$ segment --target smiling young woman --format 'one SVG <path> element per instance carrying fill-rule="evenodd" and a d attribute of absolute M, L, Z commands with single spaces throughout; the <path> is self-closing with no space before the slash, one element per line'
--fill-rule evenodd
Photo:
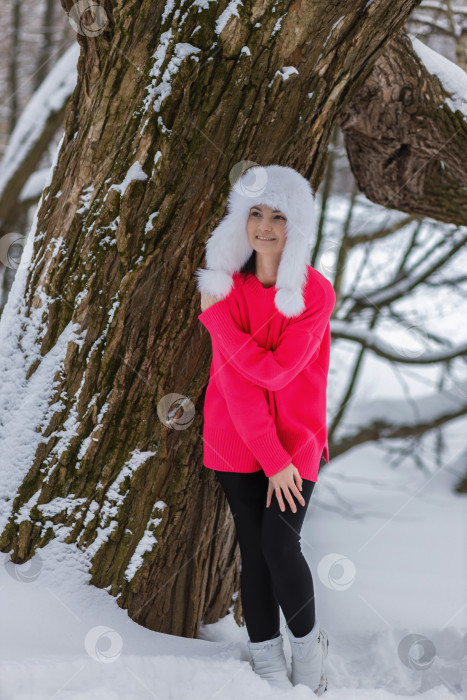
<path fill-rule="evenodd" d="M 197 317 L 212 334 L 212 366 L 205 399 L 203 436 L 204 466 L 213 470 L 224 491 L 234 519 L 242 557 L 241 594 L 253 669 L 281 689 L 304 683 L 320 696 L 328 687 L 324 665 L 328 644 L 327 635 L 320 627 L 315 611 L 312 573 L 300 549 L 300 532 L 317 478 L 321 456 L 329 462 L 326 423 L 326 391 L 330 344 L 330 318 L 336 299 L 331 283 L 308 263 L 314 231 L 314 197 L 308 181 L 292 168 L 273 165 L 262 168 L 257 166 L 245 172 L 229 193 L 228 213 L 213 232 L 206 246 L 207 268 L 196 270 L 203 312 Z M 280 607 L 283 611 L 292 650 L 292 684 L 288 678 L 280 630 Z"/>
<path fill-rule="evenodd" d="M 286 216 L 280 211 L 264 205 L 255 205 L 251 207 L 246 226 L 248 239 L 253 250 L 257 251 L 256 260 L 256 276 L 265 287 L 270 287 L 275 285 L 280 258 L 286 241 Z"/>

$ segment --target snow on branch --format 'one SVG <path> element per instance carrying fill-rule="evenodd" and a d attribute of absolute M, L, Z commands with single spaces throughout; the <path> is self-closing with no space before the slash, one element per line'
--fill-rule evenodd
<path fill-rule="evenodd" d="M 10 211 L 16 207 L 22 188 L 34 171 L 45 149 L 61 122 L 66 104 L 74 90 L 77 79 L 77 65 L 80 49 L 79 43 L 73 43 L 58 61 L 25 107 L 10 138 L 0 166 L 0 222 L 4 222 Z"/>
<path fill-rule="evenodd" d="M 350 323 L 336 319 L 331 319 L 331 331 L 333 339 L 339 338 L 354 341 L 371 350 L 377 355 L 391 361 L 408 364 L 430 364 L 451 360 L 467 353 L 467 342 L 451 347 L 440 350 L 421 349 L 417 354 L 410 351 L 405 352 L 397 350 L 401 345 L 401 343 L 394 344 L 386 341 L 380 337 L 376 331 L 364 328 L 357 328 L 355 324 Z"/>
<path fill-rule="evenodd" d="M 467 414 L 467 381 L 463 381 L 454 389 L 439 389 L 414 402 L 407 401 L 406 398 L 392 400 L 386 396 L 381 399 L 352 402 L 351 421 L 346 420 L 340 429 L 343 434 L 341 438 L 336 436 L 333 445 L 333 455 L 337 456 L 354 446 L 372 440 L 405 438 L 418 435 Z"/>
<path fill-rule="evenodd" d="M 467 74 L 462 68 L 429 47 L 418 39 L 413 35 L 409 35 L 413 48 L 429 73 L 436 76 L 440 81 L 446 93 L 450 93 L 451 97 L 446 97 L 445 102 L 453 112 L 459 110 L 467 118 Z"/>

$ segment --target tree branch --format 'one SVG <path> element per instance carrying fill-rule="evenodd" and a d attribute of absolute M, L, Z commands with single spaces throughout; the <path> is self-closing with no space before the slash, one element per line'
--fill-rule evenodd
<path fill-rule="evenodd" d="M 467 161 L 464 154 L 467 148 L 467 120 L 438 78 L 430 73 L 415 50 L 410 39 L 404 35 L 398 35 L 388 46 L 375 63 L 372 71 L 362 87 L 340 114 L 340 124 L 343 131 L 350 165 L 359 187 L 371 201 L 406 212 L 462 225 L 467 221 L 467 200 L 465 188 L 467 177 Z M 439 61 L 445 71 L 452 70 L 454 76 L 465 75 L 458 66 L 439 55 Z M 424 51 L 432 51 L 418 42 Z"/>
<path fill-rule="evenodd" d="M 375 331 L 355 328 L 354 324 L 332 318 L 331 323 L 331 331 L 333 339 L 340 338 L 354 341 L 373 351 L 377 355 L 390 361 L 407 364 L 432 364 L 451 360 L 467 353 L 467 342 L 459 345 L 441 350 L 427 350 L 417 355 L 398 352 L 394 345 L 380 338 Z"/>
<path fill-rule="evenodd" d="M 377 289 L 366 293 L 354 294 L 352 296 L 353 303 L 349 308 L 347 312 L 347 319 L 355 315 L 363 308 L 376 305 L 380 308 L 406 296 L 414 289 L 423 283 L 428 284 L 431 276 L 445 265 L 460 250 L 464 247 L 467 242 L 467 234 L 462 236 L 445 250 L 441 256 L 439 249 L 440 245 L 439 242 L 434 245 L 432 253 L 435 259 L 428 265 L 423 266 L 424 260 L 417 262 L 409 269 L 407 269 L 396 279 L 384 288 Z M 422 270 L 416 275 L 415 271 L 421 264 Z"/>
<path fill-rule="evenodd" d="M 76 85 L 76 65 L 79 53 L 79 44 L 72 44 L 56 64 L 40 87 L 35 93 L 22 113 L 11 136 L 3 158 L 0 164 L 0 227 L 5 230 L 13 226 L 18 214 L 17 209 L 22 189 L 39 164 L 45 150 L 62 122 L 68 100 Z"/>
<path fill-rule="evenodd" d="M 364 442 L 391 439 L 401 439 L 422 434 L 434 428 L 447 423 L 459 417 L 467 414 L 467 382 L 463 382 L 458 388 L 458 394 L 444 390 L 437 391 L 412 405 L 405 399 L 392 401 L 387 398 L 374 401 L 367 401 L 362 405 L 356 405 L 352 407 L 352 422 L 357 424 L 357 428 L 353 433 L 349 432 L 330 445 L 330 452 L 335 457 Z"/>

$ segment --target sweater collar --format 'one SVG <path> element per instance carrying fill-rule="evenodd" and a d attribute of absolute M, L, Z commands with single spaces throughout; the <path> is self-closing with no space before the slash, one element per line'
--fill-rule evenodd
<path fill-rule="evenodd" d="M 245 283 L 251 290 L 251 291 L 261 295 L 268 298 L 274 298 L 277 291 L 276 285 L 267 288 L 262 285 L 258 278 L 254 274 L 250 273 L 246 278 Z M 239 277 L 242 283 L 244 278 L 242 274 L 239 274 Z"/>

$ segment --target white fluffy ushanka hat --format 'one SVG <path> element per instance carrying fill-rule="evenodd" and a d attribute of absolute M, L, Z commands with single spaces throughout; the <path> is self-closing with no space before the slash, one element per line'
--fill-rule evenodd
<path fill-rule="evenodd" d="M 286 239 L 279 264 L 276 283 L 275 306 L 284 316 L 292 317 L 301 313 L 305 307 L 303 290 L 307 277 L 307 270 L 316 228 L 314 193 L 307 179 L 291 167 L 275 165 L 263 166 L 255 165 L 244 172 L 231 188 L 228 196 L 227 213 L 211 233 L 206 245 L 206 269 L 198 268 L 195 272 L 198 290 L 220 299 L 225 298 L 230 293 L 233 283 L 232 273 L 239 272 L 254 251 L 249 242 L 246 227 L 251 206 L 262 204 L 281 211 L 286 215 Z"/>

